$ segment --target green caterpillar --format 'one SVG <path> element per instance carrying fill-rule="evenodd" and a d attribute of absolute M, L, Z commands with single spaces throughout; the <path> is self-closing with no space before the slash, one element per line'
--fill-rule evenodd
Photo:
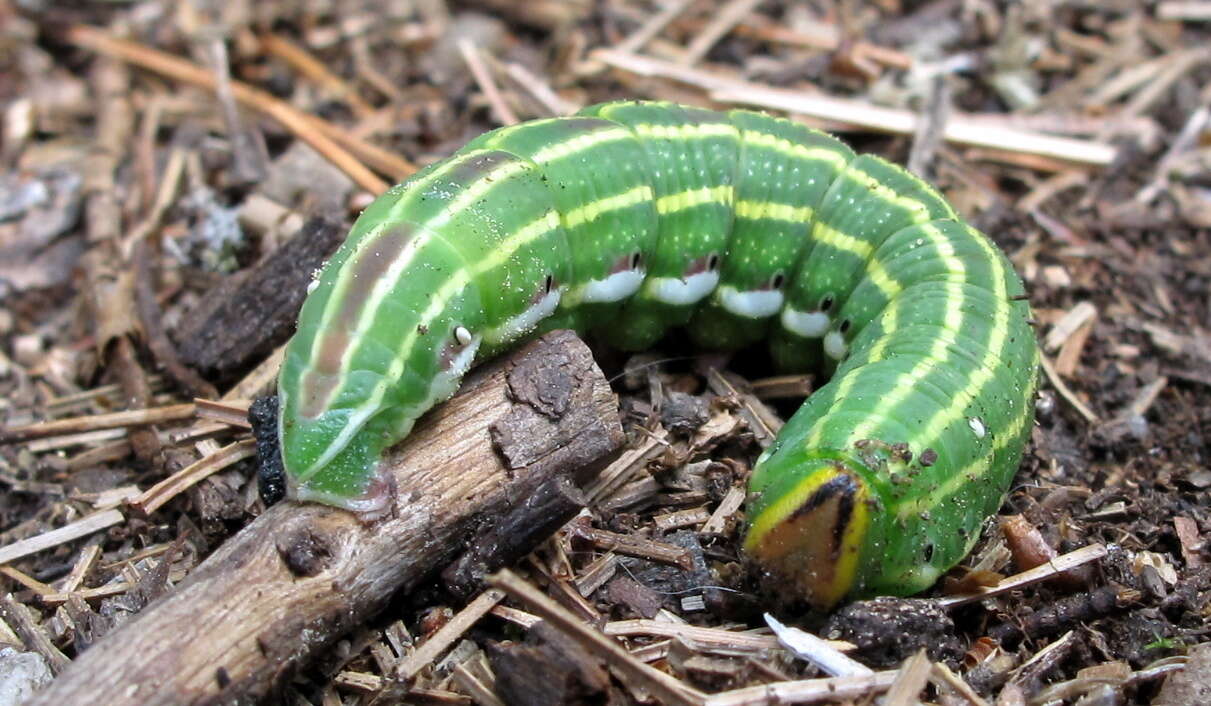
<path fill-rule="evenodd" d="M 710 348 L 738 347 L 766 337 L 780 369 L 833 369 L 832 380 L 809 398 L 759 460 L 750 480 L 745 550 L 778 589 L 825 609 L 846 596 L 921 591 L 969 552 L 983 522 L 1001 503 L 1031 427 L 1038 354 L 1021 282 L 1002 253 L 919 178 L 875 156 L 857 156 L 839 140 L 790 121 L 748 111 L 715 112 L 667 103 L 617 102 L 593 106 L 572 117 L 538 120 L 492 131 L 384 194 L 366 210 L 312 287 L 281 370 L 279 432 L 290 497 L 379 513 L 394 499 L 390 478 L 378 465 L 381 452 L 407 435 L 418 416 L 453 393 L 470 365 L 530 335 L 557 328 L 593 331 L 626 350 L 647 347 L 676 325 Z"/>

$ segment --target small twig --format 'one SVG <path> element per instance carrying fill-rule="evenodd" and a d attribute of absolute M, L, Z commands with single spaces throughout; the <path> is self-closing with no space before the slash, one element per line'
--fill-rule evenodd
<path fill-rule="evenodd" d="M 653 636 L 675 638 L 700 651 L 714 651 L 725 650 L 733 653 L 745 652 L 758 653 L 779 650 L 783 647 L 775 635 L 757 634 L 751 631 L 742 632 L 650 619 L 632 619 L 609 622 L 603 628 L 605 634 L 613 636 Z M 849 643 L 827 641 L 835 649 L 840 647 L 853 648 Z"/>
<path fill-rule="evenodd" d="M 171 475 L 150 488 L 139 497 L 131 502 L 130 506 L 144 515 L 149 515 L 173 498 L 207 477 L 241 460 L 254 456 L 256 452 L 256 442 L 251 439 L 245 439 L 228 445 Z"/>
<path fill-rule="evenodd" d="M 731 0 L 714 12 L 714 17 L 700 33 L 693 40 L 679 59 L 679 63 L 689 66 L 696 63 L 704 57 L 712 47 L 739 23 L 753 12 L 763 0 Z"/>
<path fill-rule="evenodd" d="M 61 435 L 134 426 L 145 426 L 192 418 L 195 414 L 195 404 L 179 404 L 168 406 L 61 419 L 52 421 L 36 423 L 9 429 L 0 429 L 0 444 L 8 444 Z"/>
<path fill-rule="evenodd" d="M 1098 312 L 1097 307 L 1088 301 L 1081 301 L 1066 313 L 1053 327 L 1044 339 L 1043 348 L 1049 352 L 1055 352 L 1078 329 L 1088 321 L 1095 318 Z"/>
<path fill-rule="evenodd" d="M 135 279 L 135 296 L 140 322 L 145 332 L 147 347 L 169 376 L 194 397 L 214 398 L 218 396 L 217 389 L 197 373 L 182 362 L 176 348 L 169 339 L 161 320 L 161 310 L 153 288 L 154 278 L 151 271 L 149 243 L 143 240 L 134 241 L 133 264 L 138 275 Z"/>
<path fill-rule="evenodd" d="M 898 674 L 897 670 L 887 670 L 864 676 L 853 676 L 780 682 L 749 687 L 717 693 L 706 697 L 705 706 L 773 706 L 784 704 L 804 704 L 845 699 L 856 700 L 860 697 L 872 698 L 876 694 L 886 691 L 894 682 Z"/>
<path fill-rule="evenodd" d="M 59 586 L 59 590 L 64 593 L 70 593 L 76 590 L 82 583 L 92 565 L 100 555 L 101 549 L 98 543 L 89 543 L 80 552 L 70 573 L 62 581 Z"/>
<path fill-rule="evenodd" d="M 333 72 L 322 62 L 316 58 L 304 48 L 276 34 L 266 34 L 259 37 L 261 48 L 267 53 L 280 59 L 288 64 L 301 74 L 323 87 L 332 96 L 347 103 L 356 116 L 362 118 L 366 117 L 374 112 L 375 108 L 359 96 L 355 88 Z"/>
<path fill-rule="evenodd" d="M 136 246 L 160 225 L 164 215 L 171 205 L 179 187 L 185 164 L 185 150 L 175 146 L 171 151 L 157 190 L 154 201 L 147 216 L 133 228 L 122 242 L 120 252 L 125 259 L 130 259 Z"/>
<path fill-rule="evenodd" d="M 655 37 L 671 22 L 692 5 L 695 0 L 668 0 L 660 11 L 645 22 L 642 26 L 617 45 L 617 49 L 622 52 L 634 52 L 639 50 Z"/>
<path fill-rule="evenodd" d="M 217 402 L 198 398 L 194 400 L 197 410 L 197 416 L 202 419 L 208 419 L 220 422 L 228 426 L 250 430 L 251 426 L 247 418 L 249 405 L 248 400 Z"/>
<path fill-rule="evenodd" d="M 1101 420 L 1094 412 L 1087 407 L 1063 381 L 1048 358 L 1040 355 L 1040 363 L 1049 381 L 1059 394 L 1091 424 L 1100 424 Z"/>
<path fill-rule="evenodd" d="M 667 61 L 634 55 L 610 49 L 597 49 L 590 56 L 611 66 L 643 76 L 657 76 L 699 87 L 709 92 L 712 100 L 781 110 L 856 127 L 898 134 L 911 134 L 916 128 L 918 116 L 911 111 L 876 106 L 864 101 L 821 95 L 813 95 L 754 84 Z M 957 113 L 947 123 L 943 134 L 948 141 L 999 150 L 1046 156 L 1065 161 L 1105 166 L 1112 162 L 1117 152 L 1115 147 L 1106 143 L 1044 135 L 1001 126 Z"/>
<path fill-rule="evenodd" d="M 521 64 L 509 62 L 504 67 L 506 73 L 520 89 L 524 90 L 550 112 L 554 116 L 570 115 L 580 109 L 580 105 L 574 102 L 566 100 L 557 94 L 545 79 L 536 75 Z"/>
<path fill-rule="evenodd" d="M 787 375 L 774 376 L 750 381 L 749 386 L 754 396 L 760 399 L 806 398 L 812 391 L 813 376 L 809 374 L 793 374 Z"/>
<path fill-rule="evenodd" d="M 948 609 L 967 604 L 1043 581 L 1077 567 L 1093 561 L 1099 560 L 1107 555 L 1107 548 L 1101 544 L 1093 544 L 1060 556 L 1049 562 L 1037 567 L 1003 579 L 994 586 L 986 587 L 968 593 L 945 597 L 937 600 L 939 606 Z"/>
<path fill-rule="evenodd" d="M 884 698 L 883 706 L 914 706 L 920 702 L 920 694 L 927 683 L 932 670 L 932 666 L 924 647 L 902 664 L 894 681 Z"/>
<path fill-rule="evenodd" d="M 434 662 L 469 629 L 485 615 L 491 611 L 505 597 L 501 590 L 491 589 L 481 593 L 449 621 L 439 629 L 415 650 L 396 665 L 395 676 L 404 681 L 410 681 L 423 669 Z"/>
<path fill-rule="evenodd" d="M 28 608 L 16 601 L 11 594 L 4 594 L 0 599 L 0 618 L 9 625 L 25 644 L 26 647 L 36 652 L 46 659 L 52 671 L 57 674 L 69 665 L 70 661 L 50 640 L 41 626 L 36 623 Z"/>
<path fill-rule="evenodd" d="M 910 172 L 922 175 L 929 175 L 932 161 L 943 139 L 945 129 L 950 113 L 950 90 L 945 76 L 939 75 L 931 85 L 927 104 L 919 120 L 906 166 Z"/>
<path fill-rule="evenodd" d="M 73 596 L 86 601 L 107 598 L 127 593 L 137 585 L 138 581 L 120 581 L 108 583 L 94 588 L 81 588 L 71 591 L 61 591 L 39 597 L 40 602 L 48 606 L 54 607 L 66 603 Z M 168 574 L 168 580 L 173 583 L 183 580 L 187 576 L 187 571 L 175 571 Z"/>
<path fill-rule="evenodd" d="M 489 583 L 528 605 L 531 610 L 553 626 L 576 640 L 579 644 L 605 661 L 613 668 L 633 679 L 638 685 L 669 704 L 685 706 L 695 706 L 704 702 L 704 694 L 637 660 L 610 638 L 588 627 L 569 611 L 509 570 L 504 570 L 488 578 Z"/>
<path fill-rule="evenodd" d="M 1066 657 L 1069 651 L 1075 644 L 1076 635 L 1074 631 L 1069 631 L 1034 655 L 1034 656 L 1015 671 L 1010 681 L 1017 684 L 1026 684 L 1042 676 Z"/>
<path fill-rule="evenodd" d="M 941 682 L 957 692 L 973 706 L 988 706 L 987 702 L 963 679 L 952 671 L 942 662 L 932 664 L 932 671 L 935 683 Z"/>
<path fill-rule="evenodd" d="M 481 90 L 491 106 L 498 121 L 504 125 L 512 125 L 519 122 L 518 118 L 511 108 L 504 99 L 487 67 L 472 43 L 466 39 L 460 39 L 457 44 L 459 51 Z"/>
<path fill-rule="evenodd" d="M 688 550 L 677 545 L 656 541 L 636 535 L 615 533 L 605 530 L 573 524 L 569 530 L 569 536 L 584 540 L 596 548 L 615 553 L 679 567 L 688 571 L 692 566 L 692 558 Z"/>
<path fill-rule="evenodd" d="M 715 534 L 723 534 L 727 527 L 729 520 L 735 516 L 745 499 L 746 493 L 743 487 L 733 485 L 728 491 L 711 516 L 699 530 L 700 534 L 706 535 Z"/>
<path fill-rule="evenodd" d="M 1165 20 L 1172 20 L 1192 22 L 1204 22 L 1211 21 L 1211 3 L 1204 0 L 1168 0 L 1158 4 L 1155 11 L 1158 19 Z"/>
<path fill-rule="evenodd" d="M 59 528 L 25 539 L 14 542 L 0 549 L 0 564 L 5 564 L 21 558 L 74 540 L 123 522 L 125 518 L 120 510 L 112 509 L 93 514 Z"/>

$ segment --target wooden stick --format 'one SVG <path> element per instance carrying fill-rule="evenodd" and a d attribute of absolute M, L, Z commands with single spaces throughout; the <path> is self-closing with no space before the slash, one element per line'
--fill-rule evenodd
<path fill-rule="evenodd" d="M 511 504 L 520 488 L 540 477 L 596 468 L 618 451 L 624 439 L 617 416 L 616 399 L 585 346 L 568 331 L 554 332 L 469 377 L 462 393 L 425 417 L 406 441 L 388 452 L 383 462 L 393 472 L 398 492 L 392 516 L 366 525 L 349 512 L 316 504 L 280 503 L 270 508 L 196 568 L 173 592 L 87 650 L 31 703 L 35 704 L 102 703 L 113 705 L 257 702 L 284 685 L 309 658 L 381 610 L 396 592 L 412 590 L 459 551 L 477 520 Z M 566 398 L 566 412 L 554 420 L 526 401 L 512 401 L 507 390 L 526 384 L 542 386 L 541 399 Z M 507 419 L 512 426 L 511 445 L 532 447 L 512 454 L 536 459 L 528 465 L 511 468 L 494 446 L 491 429 Z"/>

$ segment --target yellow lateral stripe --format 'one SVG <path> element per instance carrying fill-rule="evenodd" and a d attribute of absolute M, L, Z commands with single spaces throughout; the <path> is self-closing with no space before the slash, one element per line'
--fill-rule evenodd
<path fill-rule="evenodd" d="M 665 125 L 657 124 L 636 124 L 631 126 L 632 130 L 641 137 L 646 138 L 673 139 L 688 139 L 718 137 L 739 137 L 739 131 L 732 124 L 725 122 L 711 122 L 699 124 Z"/>
<path fill-rule="evenodd" d="M 862 424 L 855 427 L 846 443 L 847 447 L 855 441 L 866 437 L 895 409 L 907 399 L 919 381 L 937 366 L 945 363 L 949 356 L 949 342 L 945 336 L 938 336 L 931 344 L 929 352 L 912 367 L 910 371 L 901 376 L 895 388 L 888 393 L 870 413 Z M 947 282 L 943 285 L 946 292 L 946 308 L 943 319 L 946 331 L 961 332 L 963 323 L 962 304 L 964 297 L 961 285 L 955 282 Z M 935 246 L 948 271 L 960 276 L 966 272 L 966 264 L 956 256 L 946 237 L 933 225 L 921 228 Z"/>
<path fill-rule="evenodd" d="M 788 156 L 811 161 L 821 161 L 830 163 L 839 171 L 845 168 L 849 161 L 843 152 L 825 147 L 817 146 L 810 147 L 795 143 L 786 138 L 764 132 L 749 130 L 744 130 L 741 134 L 742 141 L 755 146 L 767 148 Z"/>
<path fill-rule="evenodd" d="M 1022 411 L 1005 431 L 997 437 L 988 452 L 973 460 L 961 469 L 954 472 L 945 481 L 930 493 L 902 503 L 896 509 L 896 518 L 905 519 L 930 510 L 961 489 L 968 484 L 977 480 L 991 470 L 995 458 L 1017 441 L 1032 417 L 1032 400 L 1027 400 L 1022 407 Z"/>
<path fill-rule="evenodd" d="M 481 261 L 454 270 L 451 277 L 434 293 L 429 305 L 422 313 L 417 326 L 411 327 L 399 348 L 401 354 L 394 358 L 386 374 L 373 389 L 346 425 L 347 429 L 358 429 L 370 415 L 378 410 L 378 406 L 388 389 L 397 382 L 409 357 L 403 353 L 412 350 L 417 338 L 443 311 L 454 296 L 471 282 L 474 277 L 501 265 L 517 251 L 534 240 L 559 227 L 560 223 L 558 214 L 555 210 L 551 210 L 518 230 Z"/>
<path fill-rule="evenodd" d="M 804 478 L 775 502 L 769 506 L 758 516 L 752 520 L 745 542 L 746 550 L 759 543 L 761 538 L 773 528 L 780 524 L 793 513 L 825 483 L 838 475 L 836 469 L 825 467 Z"/>
<path fill-rule="evenodd" d="M 996 279 L 993 293 L 996 306 L 990 339 L 980 359 L 981 365 L 973 371 L 965 388 L 956 392 L 946 408 L 938 411 L 926 422 L 920 438 L 928 440 L 927 447 L 940 436 L 945 427 L 962 413 L 971 400 L 975 398 L 994 377 L 995 362 L 1008 337 L 1010 307 L 1008 298 L 1005 271 L 1000 267 L 993 267 Z M 979 238 L 987 256 L 994 257 L 987 243 L 983 238 Z"/>
<path fill-rule="evenodd" d="M 885 202 L 889 202 L 914 214 L 912 221 L 919 223 L 932 219 L 928 206 L 916 197 L 903 195 L 889 187 L 880 180 L 865 172 L 855 168 L 846 170 L 839 178 L 852 178 Z M 906 170 L 899 169 L 916 182 L 928 187 L 926 183 Z M 955 215 L 953 209 L 944 199 L 940 199 L 941 204 L 945 205 L 951 216 Z M 891 167 L 896 168 L 894 164 L 888 163 Z"/>
<path fill-rule="evenodd" d="M 729 206 L 732 201 L 734 190 L 730 184 L 711 187 L 702 187 L 660 197 L 656 201 L 657 212 L 662 215 L 681 211 L 703 204 L 716 203 Z"/>
<path fill-rule="evenodd" d="M 930 349 L 909 371 L 899 376 L 895 388 L 887 392 L 876 406 L 863 421 L 852 430 L 844 446 L 848 447 L 857 441 L 870 436 L 876 427 L 911 395 L 921 381 L 936 368 L 945 364 L 949 357 L 949 341 L 947 336 L 937 336 L 931 344 Z M 950 331 L 961 331 L 963 323 L 962 305 L 963 295 L 961 284 L 947 282 L 944 286 L 947 293 L 944 319 L 946 329 Z"/>
<path fill-rule="evenodd" d="M 563 217 L 564 227 L 569 230 L 583 224 L 593 222 L 603 214 L 612 211 L 619 210 L 654 199 L 651 187 L 647 185 L 641 185 L 617 194 L 599 199 L 571 210 Z"/>
<path fill-rule="evenodd" d="M 373 324 L 374 315 L 382 301 L 389 294 L 403 271 L 413 260 L 424 244 L 432 237 L 442 237 L 431 230 L 448 222 L 456 213 L 460 212 L 514 175 L 532 167 L 525 161 L 507 161 L 491 170 L 464 189 L 441 210 L 423 223 L 419 223 L 416 234 L 405 246 L 403 252 L 391 264 L 380 281 L 376 283 L 351 334 L 352 341 L 358 341 Z M 334 285 L 334 292 L 330 298 L 319 329 L 324 331 L 331 323 L 352 274 L 346 270 Z M 352 258 L 377 240 L 377 236 L 399 219 L 385 219 L 379 229 L 363 238 Z M 347 372 L 357 349 L 357 345 L 348 345 L 343 353 L 340 373 L 343 377 Z M 315 336 L 310 359 L 315 359 L 323 340 L 323 336 Z M 454 163 L 461 164 L 462 160 L 450 160 Z M 334 396 L 340 393 L 334 390 Z"/>
<path fill-rule="evenodd" d="M 772 201 L 741 200 L 734 203 L 734 211 L 735 217 L 741 219 L 758 220 L 765 219 L 796 223 L 810 222 L 813 217 L 814 209 L 810 206 L 800 206 Z"/>
<path fill-rule="evenodd" d="M 535 152 L 531 158 L 536 164 L 543 165 L 594 148 L 606 143 L 628 139 L 633 139 L 633 134 L 624 128 L 619 128 L 599 130 L 570 138 L 564 141 L 549 145 Z"/>
<path fill-rule="evenodd" d="M 873 252 L 873 248 L 870 243 L 842 232 L 822 222 L 817 222 L 810 238 L 818 244 L 823 244 L 852 254 L 865 261 L 869 261 Z"/>
<path fill-rule="evenodd" d="M 878 258 L 873 258 L 868 261 L 866 269 L 867 277 L 880 291 L 886 298 L 889 301 L 901 292 L 903 288 L 899 282 L 890 276 Z"/>
<path fill-rule="evenodd" d="M 867 359 L 869 364 L 881 360 L 887 346 L 891 341 L 898 326 L 898 308 L 890 304 L 885 310 L 884 315 L 888 320 L 884 327 L 884 335 L 873 343 Z M 857 368 L 851 371 L 838 381 L 838 388 L 832 399 L 836 400 L 843 400 L 851 394 L 859 376 L 857 374 L 861 368 Z M 806 439 L 805 446 L 811 450 L 820 447 L 824 430 L 824 422 L 827 418 L 827 413 L 818 419 L 813 427 L 812 432 Z"/>

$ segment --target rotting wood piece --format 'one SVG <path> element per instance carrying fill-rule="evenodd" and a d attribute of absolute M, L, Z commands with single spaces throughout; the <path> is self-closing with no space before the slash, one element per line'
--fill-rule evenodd
<path fill-rule="evenodd" d="M 182 329 L 176 333 L 181 361 L 213 377 L 229 378 L 267 355 L 293 332 L 296 319 L 314 272 L 338 247 L 347 232 L 339 223 L 320 217 L 313 217 L 296 234 L 253 269 L 233 275 L 207 295 L 205 303 L 189 315 Z"/>
<path fill-rule="evenodd" d="M 536 706 L 582 703 L 613 703 L 609 674 L 599 661 L 573 639 L 543 621 L 536 624 L 528 630 L 526 643 L 489 642 L 485 648 L 496 677 L 496 690 L 506 704 L 525 704 Z"/>
<path fill-rule="evenodd" d="M 166 597 L 86 651 L 32 703 L 172 704 L 251 702 L 272 692 L 315 653 L 382 609 L 395 592 L 411 590 L 462 548 L 475 523 L 539 478 L 559 476 L 604 463 L 624 442 L 613 394 L 586 347 L 568 331 L 554 332 L 468 377 L 462 393 L 425 417 L 407 441 L 389 451 L 384 462 L 393 470 L 399 494 L 391 518 L 365 525 L 348 512 L 316 504 L 278 503 L 225 544 Z M 510 400 L 505 391 L 510 376 L 526 369 L 528 361 L 563 355 L 568 363 L 560 367 L 571 390 L 568 407 L 560 420 L 580 432 L 552 445 L 525 468 L 508 468 L 490 438 L 489 427 L 525 404 Z M 533 410 L 536 438 L 550 430 L 551 418 Z"/>

